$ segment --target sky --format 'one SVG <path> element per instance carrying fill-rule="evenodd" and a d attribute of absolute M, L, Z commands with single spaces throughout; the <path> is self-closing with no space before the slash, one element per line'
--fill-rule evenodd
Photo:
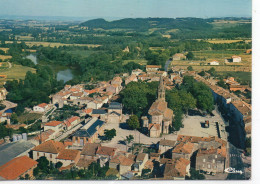
<path fill-rule="evenodd" d="M 171 18 L 180 17 L 197 17 L 201 18 L 216 17 L 251 17 L 251 8 L 252 4 L 251 0 L 0 0 L 0 15 L 15 16 L 54 16 L 77 17 L 93 17 L 104 18 L 115 17 L 119 18 L 152 17 L 167 17 Z"/>

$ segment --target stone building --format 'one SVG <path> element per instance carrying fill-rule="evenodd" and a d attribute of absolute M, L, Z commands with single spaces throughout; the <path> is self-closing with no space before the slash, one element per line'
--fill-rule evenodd
<path fill-rule="evenodd" d="M 144 116 L 142 117 L 143 123 L 143 127 L 144 131 L 146 131 L 150 137 L 159 137 L 162 133 L 164 134 L 168 134 L 169 132 L 169 126 L 172 124 L 173 112 L 171 109 L 167 108 L 167 103 L 165 100 L 165 89 L 163 81 L 163 77 L 161 75 L 160 82 L 158 89 L 158 95 L 157 100 L 153 103 L 148 112 L 148 117 Z"/>

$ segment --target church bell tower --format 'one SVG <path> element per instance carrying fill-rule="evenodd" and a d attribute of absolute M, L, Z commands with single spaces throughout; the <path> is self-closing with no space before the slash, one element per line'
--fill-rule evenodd
<path fill-rule="evenodd" d="M 165 90 L 163 81 L 163 77 L 161 75 L 160 80 L 160 82 L 158 88 L 158 100 L 163 101 L 165 101 Z"/>

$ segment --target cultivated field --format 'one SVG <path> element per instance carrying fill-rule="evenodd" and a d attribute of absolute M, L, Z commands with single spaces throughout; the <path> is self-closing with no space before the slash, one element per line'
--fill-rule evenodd
<path fill-rule="evenodd" d="M 247 42 L 251 42 L 253 40 L 226 40 L 218 39 L 214 39 L 212 40 L 206 40 L 207 42 L 212 43 L 218 44 L 227 43 L 234 43 L 243 41 Z"/>

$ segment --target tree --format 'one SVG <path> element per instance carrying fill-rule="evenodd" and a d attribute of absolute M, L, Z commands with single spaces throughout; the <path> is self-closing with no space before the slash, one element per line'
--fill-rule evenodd
<path fill-rule="evenodd" d="M 134 136 L 132 135 L 126 136 L 126 139 L 124 141 L 126 144 L 126 150 L 127 152 L 128 145 L 134 140 Z"/>
<path fill-rule="evenodd" d="M 194 59 L 194 54 L 192 52 L 188 52 L 188 54 L 186 56 L 188 60 L 190 60 Z"/>
<path fill-rule="evenodd" d="M 36 167 L 33 171 L 33 176 L 36 176 L 34 177 L 38 176 L 40 168 L 39 170 L 39 167 Z"/>
<path fill-rule="evenodd" d="M 200 76 L 205 76 L 206 75 L 205 71 L 202 71 L 198 73 Z"/>
<path fill-rule="evenodd" d="M 216 71 L 214 67 L 213 67 L 209 69 L 208 72 L 211 76 L 215 76 L 216 75 Z"/>
<path fill-rule="evenodd" d="M 104 134 L 107 140 L 112 140 L 116 135 L 116 130 L 115 129 L 111 129 L 111 130 L 106 129 L 104 132 Z"/>
<path fill-rule="evenodd" d="M 179 110 L 175 112 L 175 115 L 173 121 L 173 126 L 175 131 L 179 131 L 182 126 L 183 113 Z"/>
<path fill-rule="evenodd" d="M 49 165 L 50 163 L 45 156 L 41 156 L 38 160 L 35 160 L 38 162 L 38 166 L 36 166 L 40 168 L 39 169 L 43 171 L 48 172 Z"/>
<path fill-rule="evenodd" d="M 58 161 L 55 165 L 55 169 L 56 168 L 58 169 L 62 167 L 63 163 L 59 161 L 59 163 Z"/>
<path fill-rule="evenodd" d="M 225 83 L 223 79 L 222 79 L 218 81 L 217 84 L 219 86 L 225 89 L 228 89 L 228 85 Z"/>
<path fill-rule="evenodd" d="M 198 171 L 193 168 L 191 168 L 190 171 L 190 177 L 187 176 L 185 179 L 190 180 L 204 180 L 205 178 L 205 176 L 204 175 L 199 173 L 199 171 Z"/>
<path fill-rule="evenodd" d="M 193 71 L 193 70 L 192 66 L 189 66 L 187 67 L 188 71 Z"/>
<path fill-rule="evenodd" d="M 140 126 L 139 120 L 137 116 L 135 115 L 131 115 L 130 117 L 126 122 L 131 129 L 138 129 Z"/>

